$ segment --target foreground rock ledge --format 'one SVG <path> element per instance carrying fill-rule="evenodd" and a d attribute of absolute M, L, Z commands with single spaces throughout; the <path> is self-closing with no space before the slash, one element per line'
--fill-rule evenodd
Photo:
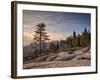
<path fill-rule="evenodd" d="M 72 67 L 85 66 L 90 66 L 91 62 L 90 60 L 73 60 L 71 61 L 59 61 L 45 62 L 40 62 L 32 63 L 28 63 L 23 65 L 24 67 L 22 68 L 27 69 L 31 69 L 34 68 L 32 69 L 37 68 L 55 68 L 59 67 L 57 68 L 62 67 Z"/>

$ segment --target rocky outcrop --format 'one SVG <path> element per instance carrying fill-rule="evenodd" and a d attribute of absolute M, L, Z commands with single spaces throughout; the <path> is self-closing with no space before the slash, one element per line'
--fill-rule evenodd
<path fill-rule="evenodd" d="M 52 56 L 48 56 L 46 60 L 47 61 L 52 61 L 58 56 L 54 55 L 50 55 Z"/>
<path fill-rule="evenodd" d="M 91 58 L 90 48 L 88 47 L 84 47 L 86 48 L 82 48 L 78 50 L 71 52 L 70 51 L 66 52 L 61 52 L 57 54 L 52 53 L 48 55 L 40 56 L 42 57 L 37 57 L 33 58 L 29 57 L 26 59 L 30 59 L 34 62 L 38 62 L 47 61 L 47 62 L 52 61 L 62 61 L 75 60 L 90 60 Z"/>
<path fill-rule="evenodd" d="M 91 57 L 89 47 L 86 47 L 81 49 L 68 53 L 70 52 L 63 52 L 59 53 L 55 59 L 53 60 L 58 61 L 72 60 L 77 60 L 82 59 L 80 60 L 84 59 L 89 60 Z"/>
<path fill-rule="evenodd" d="M 83 59 L 88 60 L 92 59 L 91 58 L 91 53 L 89 48 L 88 47 L 84 48 L 74 52 L 72 52 L 78 55 L 73 59 L 76 60 L 85 60 Z"/>
<path fill-rule="evenodd" d="M 68 55 L 66 56 L 59 56 L 55 59 L 53 60 L 56 61 L 61 61 L 70 60 L 76 57 L 76 55 Z"/>
<path fill-rule="evenodd" d="M 37 58 L 35 61 L 37 62 L 46 61 L 47 55 L 46 56 L 42 56 Z"/>

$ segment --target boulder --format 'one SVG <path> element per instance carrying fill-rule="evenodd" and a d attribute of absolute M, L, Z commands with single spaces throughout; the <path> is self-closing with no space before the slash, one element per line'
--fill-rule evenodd
<path fill-rule="evenodd" d="M 34 61 L 39 62 L 46 61 L 47 56 L 42 56 L 40 57 L 39 57 Z"/>
<path fill-rule="evenodd" d="M 90 52 L 88 52 L 84 54 L 81 56 L 81 60 L 82 59 L 90 60 L 91 59 L 91 55 Z"/>
<path fill-rule="evenodd" d="M 52 56 L 47 57 L 46 61 L 52 61 L 58 56 L 54 55 Z"/>
<path fill-rule="evenodd" d="M 58 61 L 63 61 L 70 60 L 76 57 L 76 55 L 69 55 L 65 56 L 60 56 L 53 60 Z"/>
<path fill-rule="evenodd" d="M 90 50 L 88 52 L 78 55 L 73 59 L 76 60 L 85 60 L 83 59 L 87 60 L 90 60 L 91 59 L 91 55 Z"/>
<path fill-rule="evenodd" d="M 66 56 L 68 55 L 68 52 L 61 52 L 56 55 L 58 56 L 63 56 L 61 57 Z"/>
<path fill-rule="evenodd" d="M 31 60 L 33 58 L 30 56 L 25 57 L 23 59 L 24 61 Z"/>
<path fill-rule="evenodd" d="M 89 51 L 89 47 L 85 47 L 85 48 L 80 49 L 73 52 L 73 54 L 78 54 L 76 55 L 80 54 L 83 54 Z"/>

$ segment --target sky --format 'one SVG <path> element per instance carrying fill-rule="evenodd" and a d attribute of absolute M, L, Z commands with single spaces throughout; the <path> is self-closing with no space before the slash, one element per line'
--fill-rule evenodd
<path fill-rule="evenodd" d="M 73 31 L 76 31 L 77 34 L 82 32 L 82 30 L 83 32 L 85 27 L 89 30 L 90 30 L 91 22 L 90 23 L 91 17 L 92 16 L 88 13 L 79 13 L 63 12 L 59 12 L 45 11 L 41 11 L 27 10 L 23 10 L 23 27 L 24 31 L 23 29 L 24 35 L 23 33 L 24 39 L 24 45 L 28 45 L 33 42 L 34 35 L 33 37 L 34 33 L 35 35 L 34 31 L 36 31 L 36 25 L 39 23 L 45 23 L 46 25 L 46 31 L 50 37 L 49 36 L 50 40 L 51 41 L 65 39 L 69 36 L 72 35 Z"/>

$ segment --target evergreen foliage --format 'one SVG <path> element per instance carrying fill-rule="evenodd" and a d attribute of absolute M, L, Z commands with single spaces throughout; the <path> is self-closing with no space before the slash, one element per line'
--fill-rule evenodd
<path fill-rule="evenodd" d="M 35 42 L 33 43 L 40 45 L 36 47 L 39 48 L 35 50 L 35 53 L 38 53 L 41 57 L 42 53 L 46 50 L 46 41 L 50 40 L 49 39 L 48 37 L 49 37 L 47 34 L 46 30 L 45 29 L 46 24 L 44 23 L 40 23 L 36 25 L 36 29 L 33 41 Z M 37 51 L 38 50 L 40 51 Z"/>
<path fill-rule="evenodd" d="M 38 56 L 47 55 L 50 53 L 58 53 L 62 51 L 63 52 L 70 51 L 74 51 L 81 48 L 85 47 L 90 46 L 91 39 L 89 38 L 91 38 L 91 34 L 87 29 L 87 28 L 84 29 L 82 33 L 78 34 L 76 34 L 76 31 L 73 31 L 73 34 L 70 36 L 65 39 L 67 40 L 62 40 L 62 39 L 59 41 L 60 40 L 56 41 L 52 41 L 54 42 L 50 41 L 48 40 L 50 40 L 48 35 L 47 34 L 45 27 L 46 27 L 46 24 L 42 23 L 40 23 L 36 25 L 36 29 L 34 37 L 33 41 L 34 39 L 34 44 L 38 44 L 38 48 L 35 49 L 33 53 L 34 53 L 34 56 Z M 49 41 L 49 42 L 48 44 L 46 41 Z"/>

